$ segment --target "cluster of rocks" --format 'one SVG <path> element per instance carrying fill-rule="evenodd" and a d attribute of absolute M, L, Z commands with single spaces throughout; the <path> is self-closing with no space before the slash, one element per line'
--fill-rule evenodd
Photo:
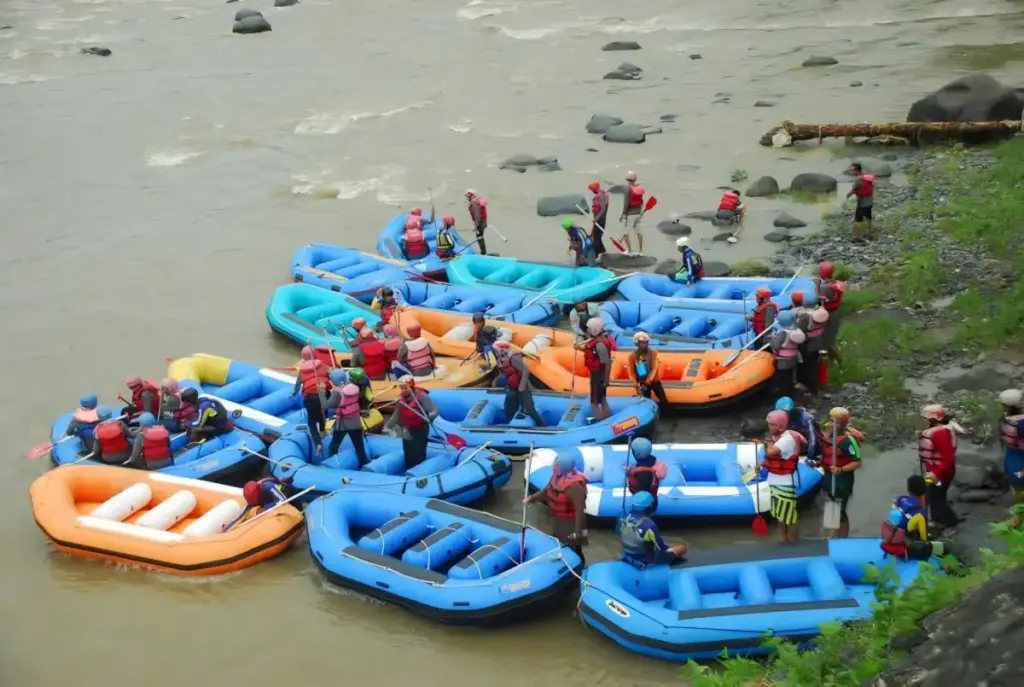
<path fill-rule="evenodd" d="M 624 122 L 621 118 L 603 114 L 594 114 L 588 122 L 585 128 L 588 133 L 595 134 L 601 134 L 604 141 L 615 143 L 632 143 L 637 144 L 645 142 L 648 135 L 662 133 L 662 128 L 659 126 L 629 123 Z M 674 114 L 670 119 L 661 121 L 672 121 Z"/>
<path fill-rule="evenodd" d="M 642 74 L 643 70 L 638 66 L 628 62 L 623 62 L 613 70 L 605 74 L 603 79 L 608 80 L 638 80 L 642 79 Z"/>

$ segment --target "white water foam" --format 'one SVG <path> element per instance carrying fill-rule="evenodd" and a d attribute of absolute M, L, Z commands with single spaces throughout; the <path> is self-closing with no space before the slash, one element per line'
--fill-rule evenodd
<path fill-rule="evenodd" d="M 463 118 L 458 122 L 447 127 L 451 131 L 457 133 L 467 133 L 473 130 L 473 120 L 467 118 Z"/>
<path fill-rule="evenodd" d="M 316 113 L 302 120 L 295 126 L 294 133 L 309 135 L 334 135 L 346 129 L 351 125 L 360 121 L 372 119 L 385 118 L 415 110 L 423 109 L 432 105 L 433 101 L 423 100 L 380 112 L 337 113 L 323 112 Z"/>
<path fill-rule="evenodd" d="M 393 204 L 408 202 L 421 202 L 425 199 L 419 197 L 405 188 L 401 182 L 406 170 L 399 166 L 377 166 L 366 170 L 358 179 L 332 180 L 332 170 L 323 170 L 316 175 L 292 174 L 291 178 L 296 183 L 291 186 L 292 195 L 312 196 L 319 198 L 335 198 L 339 200 L 351 200 L 363 195 L 373 193 L 379 202 Z"/>
<path fill-rule="evenodd" d="M 39 74 L 15 74 L 7 72 L 0 72 L 0 85 L 15 85 L 31 83 L 38 83 L 48 81 L 54 78 L 47 75 Z"/>
<path fill-rule="evenodd" d="M 473 0 L 456 12 L 457 19 L 464 21 L 470 21 L 506 13 L 513 13 L 519 10 L 519 2 L 488 2 L 485 0 Z"/>
<path fill-rule="evenodd" d="M 150 167 L 174 167 L 179 166 L 190 160 L 198 157 L 202 155 L 203 151 L 196 151 L 176 150 L 174 151 L 159 151 L 148 154 L 146 165 Z"/>

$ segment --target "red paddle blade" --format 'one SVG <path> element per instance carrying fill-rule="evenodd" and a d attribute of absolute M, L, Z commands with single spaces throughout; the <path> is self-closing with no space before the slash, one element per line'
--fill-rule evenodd
<path fill-rule="evenodd" d="M 752 530 L 755 535 L 760 536 L 768 536 L 769 532 L 769 527 L 767 522 L 762 515 L 758 514 L 753 520 L 752 525 Z"/>
<path fill-rule="evenodd" d="M 627 250 L 619 241 L 613 238 L 609 237 L 614 246 L 621 252 L 625 253 Z"/>
<path fill-rule="evenodd" d="M 658 201 L 657 197 L 651 196 L 647 201 L 645 205 L 644 212 L 648 211 L 652 209 L 657 205 Z"/>
<path fill-rule="evenodd" d="M 459 450 L 463 449 L 467 446 L 467 442 L 461 437 L 450 433 L 446 433 L 446 438 L 448 442 L 454 449 Z"/>
<path fill-rule="evenodd" d="M 46 455 L 50 452 L 53 447 L 53 443 L 47 442 L 32 447 L 27 453 L 28 459 L 37 459 Z"/>

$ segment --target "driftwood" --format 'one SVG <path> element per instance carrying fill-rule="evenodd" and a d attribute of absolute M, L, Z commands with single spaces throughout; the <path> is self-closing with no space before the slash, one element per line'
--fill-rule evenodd
<path fill-rule="evenodd" d="M 876 139 L 876 143 L 904 145 L 956 141 L 968 143 L 980 143 L 1011 137 L 1021 131 L 1024 121 L 969 122 L 915 122 L 871 124 L 797 124 L 787 119 L 781 126 L 773 128 L 761 137 L 760 144 L 767 147 L 787 147 L 799 141 L 818 140 L 820 144 L 824 138 L 845 138 L 852 137 Z"/>

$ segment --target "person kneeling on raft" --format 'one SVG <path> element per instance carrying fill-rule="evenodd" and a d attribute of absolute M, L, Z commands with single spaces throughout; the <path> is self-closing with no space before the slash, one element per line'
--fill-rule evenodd
<path fill-rule="evenodd" d="M 129 459 L 132 452 L 132 443 L 135 438 L 135 433 L 126 422 L 120 420 L 112 421 L 112 411 L 108 408 L 102 408 L 97 411 L 99 422 L 94 431 L 94 447 L 92 455 L 93 459 L 109 465 L 124 465 Z"/>
<path fill-rule="evenodd" d="M 417 322 L 409 325 L 407 332 L 410 339 L 402 342 L 399 348 L 397 358 L 399 365 L 394 366 L 398 371 L 411 374 L 415 377 L 420 378 L 433 376 L 436 366 L 436 360 L 434 352 L 431 346 L 422 336 L 422 327 Z"/>
<path fill-rule="evenodd" d="M 409 374 L 400 379 L 400 393 L 397 403 L 397 411 L 389 418 L 384 430 L 391 430 L 397 423 L 403 427 L 403 447 L 406 469 L 410 469 L 423 462 L 426 458 L 430 424 L 440 413 L 426 390 L 417 388 L 415 379 Z"/>
<path fill-rule="evenodd" d="M 912 475 L 907 478 L 907 494 L 897 498 L 886 519 L 881 522 L 881 548 L 888 554 L 910 560 L 927 561 L 933 556 L 943 556 L 945 552 L 944 543 L 936 541 L 929 541 L 926 501 L 927 484 L 925 478 L 920 475 Z"/>
<path fill-rule="evenodd" d="M 155 417 L 149 413 L 142 413 L 138 419 L 139 429 L 136 433 L 130 456 L 127 464 L 131 467 L 149 470 L 158 470 L 173 464 L 173 455 L 170 442 L 170 434 L 166 428 L 156 423 Z"/>
<path fill-rule="evenodd" d="M 587 330 L 590 337 L 584 344 L 576 344 L 576 349 L 582 349 L 584 356 L 584 364 L 589 373 L 591 407 L 595 419 L 600 420 L 608 418 L 612 413 L 607 398 L 607 389 L 610 383 L 612 362 L 611 354 L 617 347 L 613 338 L 605 334 L 605 325 L 602 318 L 595 317 L 589 319 L 587 323 Z"/>
<path fill-rule="evenodd" d="M 670 278 L 677 283 L 684 283 L 689 286 L 697 282 L 705 276 L 702 259 L 698 253 L 688 246 L 688 237 L 684 236 L 677 239 L 676 244 L 677 249 L 681 254 L 681 268 Z"/>
<path fill-rule="evenodd" d="M 684 556 L 688 547 L 684 544 L 672 546 L 667 545 L 662 538 L 658 527 L 651 517 L 656 509 L 656 501 L 649 492 L 641 491 L 632 496 L 630 503 L 630 513 L 625 517 L 620 526 L 620 536 L 623 549 L 621 560 L 641 569 L 654 565 L 674 563 Z"/>
<path fill-rule="evenodd" d="M 662 406 L 667 406 L 668 402 L 664 389 L 660 381 L 660 371 L 656 349 L 649 348 L 649 335 L 644 332 L 637 332 L 633 337 L 633 341 L 636 347 L 629 355 L 628 362 L 628 371 L 637 395 L 646 398 L 651 398 L 654 394 Z"/>
<path fill-rule="evenodd" d="M 95 445 L 94 433 L 100 421 L 97 409 L 98 399 L 97 394 L 85 394 L 80 399 L 80 406 L 73 414 L 65 432 L 65 436 L 76 436 L 81 440 L 83 447 L 82 455 L 93 453 Z"/>
<path fill-rule="evenodd" d="M 634 495 L 643 492 L 647 492 L 652 496 L 654 504 L 651 513 L 656 512 L 658 501 L 658 489 L 660 482 L 667 474 L 667 465 L 659 461 L 652 453 L 652 444 L 647 438 L 635 438 L 631 443 L 631 450 L 636 462 L 635 466 L 629 466 L 626 471 L 627 486 L 629 493 Z"/>
<path fill-rule="evenodd" d="M 328 448 L 327 456 L 336 455 L 346 435 L 350 436 L 360 467 L 365 466 L 369 461 L 365 450 L 362 418 L 368 415 L 372 399 L 372 393 L 368 385 L 362 387 L 350 381 L 351 373 L 347 376 L 343 370 L 335 370 L 330 373 L 330 378 L 334 386 L 325 404 L 325 410 L 336 409 L 331 441 Z M 365 380 L 365 373 L 360 376 Z M 319 463 L 314 461 L 314 465 Z"/>
<path fill-rule="evenodd" d="M 286 502 L 288 497 L 284 489 L 291 486 L 291 478 L 280 479 L 273 477 L 268 477 L 258 480 L 253 480 L 246 482 L 243 488 L 243 496 L 246 502 L 246 506 L 234 520 L 224 528 L 224 531 L 230 530 L 236 524 L 244 520 L 254 511 L 263 512 L 270 510 L 280 504 Z"/>
<path fill-rule="evenodd" d="M 195 419 L 187 423 L 189 443 L 201 441 L 228 433 L 232 428 L 228 411 L 221 402 L 215 399 L 207 398 L 200 400 L 197 390 L 193 388 L 187 388 L 181 394 L 182 403 L 187 403 L 197 408 L 197 413 Z"/>
<path fill-rule="evenodd" d="M 159 409 L 160 389 L 152 383 L 134 375 L 129 375 L 126 379 L 126 385 L 131 393 L 131 400 L 126 402 L 125 413 L 131 421 L 143 412 L 148 412 L 156 416 Z"/>
<path fill-rule="evenodd" d="M 547 504 L 549 515 L 554 519 L 553 534 L 560 542 L 570 547 L 585 561 L 582 547 L 588 543 L 585 508 L 587 495 L 587 478 L 576 468 L 574 456 L 561 454 L 556 457 L 552 467 L 552 476 L 544 489 L 538 491 L 523 500 L 527 504 L 537 501 L 543 501 Z"/>
<path fill-rule="evenodd" d="M 523 360 L 523 354 L 519 351 L 513 351 L 510 344 L 504 341 L 499 341 L 492 345 L 497 354 L 500 375 L 505 378 L 506 386 L 506 394 L 504 404 L 506 422 L 510 424 L 519 411 L 533 419 L 536 427 L 546 427 L 543 419 L 535 407 L 528 371 Z"/>

